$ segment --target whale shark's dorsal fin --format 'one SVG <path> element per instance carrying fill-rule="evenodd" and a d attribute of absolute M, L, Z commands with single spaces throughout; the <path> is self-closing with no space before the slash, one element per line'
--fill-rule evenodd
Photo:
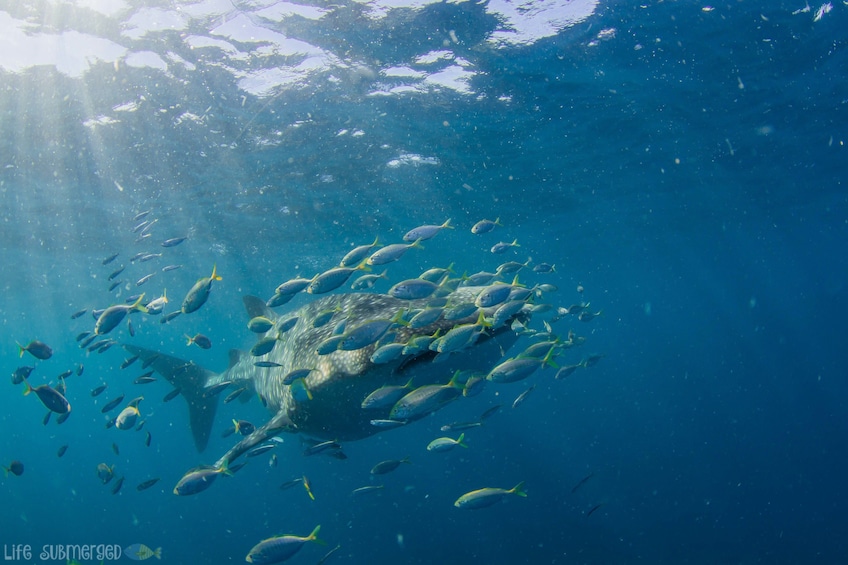
<path fill-rule="evenodd" d="M 265 317 L 271 320 L 275 320 L 277 317 L 269 307 L 267 306 L 265 301 L 255 296 L 249 295 L 245 295 L 243 298 L 243 302 L 249 319 L 250 319 L 260 316 Z"/>
<path fill-rule="evenodd" d="M 154 351 L 127 344 L 123 344 L 124 348 L 133 355 L 138 355 L 143 361 L 150 361 L 150 366 L 158 373 L 167 379 L 174 387 L 178 388 L 188 404 L 191 429 L 197 449 L 201 452 L 206 448 L 208 442 L 217 408 L 217 394 L 207 397 L 204 393 L 204 387 L 213 373 L 192 362 L 173 357 Z"/>

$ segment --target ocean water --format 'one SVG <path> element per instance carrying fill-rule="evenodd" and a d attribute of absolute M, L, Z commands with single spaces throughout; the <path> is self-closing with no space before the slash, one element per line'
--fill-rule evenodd
<path fill-rule="evenodd" d="M 848 203 L 846 180 L 848 6 L 841 2 L 805 6 L 804 1 L 635 2 L 579 0 L 459 2 L 157 2 L 47 1 L 0 3 L 0 284 L 0 357 L 7 376 L 21 365 L 35 366 L 30 383 L 58 385 L 57 375 L 82 363 L 85 372 L 66 378 L 72 416 L 59 426 L 36 397 L 6 380 L 0 399 L 0 463 L 23 462 L 24 474 L 0 476 L 0 531 L 5 561 L 66 563 L 48 552 L 75 546 L 122 549 L 103 560 L 131 562 L 124 549 L 136 543 L 162 549 L 162 563 L 242 563 L 253 545 L 276 534 L 308 535 L 318 523 L 324 546 L 309 542 L 290 562 L 315 563 L 339 544 L 327 563 L 598 563 L 844 563 L 848 552 L 845 316 L 848 311 Z M 602 314 L 588 323 L 569 316 L 552 324 L 557 336 L 572 330 L 587 341 L 557 356 L 560 366 L 601 354 L 600 362 L 557 381 L 549 368 L 518 383 L 495 385 L 405 427 L 342 445 L 348 460 L 303 455 L 299 435 L 282 434 L 274 468 L 265 454 L 196 496 L 176 497 L 172 488 L 190 467 L 214 463 L 235 441 L 220 435 L 235 417 L 260 424 L 271 416 L 258 402 L 221 404 L 207 450 L 195 450 L 183 399 L 161 400 L 173 388 L 164 381 L 135 386 L 141 367 L 119 368 L 127 355 L 118 344 L 102 354 L 81 349 L 74 337 L 94 327 L 91 313 L 140 292 L 170 297 L 166 312 L 175 311 L 193 283 L 216 268 L 221 275 L 203 309 L 164 325 L 151 315 L 131 314 L 135 337 L 122 324 L 108 336 L 185 359 L 217 372 L 227 368 L 228 351 L 252 346 L 241 296 L 270 297 L 278 283 L 330 269 L 355 245 L 398 242 L 408 229 L 449 219 L 453 225 L 391 265 L 375 292 L 436 265 L 471 274 L 509 260 L 556 265 L 548 276 L 521 270 L 518 281 L 557 285 L 543 300 L 557 308 L 585 301 Z M 482 426 L 467 431 L 468 448 L 435 455 L 424 448 L 446 423 L 473 419 L 498 403 L 504 406 Z M 144 432 L 106 429 L 102 405 L 121 394 L 140 397 Z M 462 493 L 484 487 L 511 488 L 523 480 L 527 493 L 478 511 L 452 505 Z M 51 344 L 55 355 L 44 362 L 19 353 L 15 344 L 35 339 Z M 409 456 L 411 463 L 377 479 L 368 472 L 375 462 Z M 96 477 L 99 462 L 126 480 L 116 495 Z M 489 234 L 473 235 L 469 228 L 484 217 L 503 224 Z M 299 486 L 281 491 L 281 483 L 306 475 L 316 500 Z M 210 336 L 211 350 L 186 345 L 185 334 Z M 311 300 L 304 294 L 276 311 L 282 316 Z M 107 276 L 122 264 L 121 284 L 110 293 Z M 520 244 L 497 256 L 489 247 L 514 240 Z M 384 484 L 379 491 L 352 497 L 353 488 Z M 515 396 L 535 384 L 524 404 L 511 408 Z M 162 253 L 148 262 L 129 261 L 139 252 Z M 165 249 L 159 242 L 182 235 L 187 241 Z M 133 232 L 145 210 L 153 225 Z M 137 492 L 139 482 L 159 477 L 154 487 Z M 509 357 L 534 341 L 523 336 Z M 109 388 L 95 399 L 89 391 L 102 383 Z M 550 313 L 533 316 L 537 331 Z"/>

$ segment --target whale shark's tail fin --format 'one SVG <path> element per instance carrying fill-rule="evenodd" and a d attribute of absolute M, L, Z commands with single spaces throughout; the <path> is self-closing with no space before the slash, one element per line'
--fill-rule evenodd
<path fill-rule="evenodd" d="M 136 355 L 177 388 L 188 403 L 190 424 L 196 447 L 201 453 L 206 448 L 210 435 L 217 407 L 217 395 L 208 396 L 204 394 L 204 388 L 208 379 L 215 374 L 194 363 L 173 357 L 154 351 L 127 344 L 122 345 L 129 353 Z"/>

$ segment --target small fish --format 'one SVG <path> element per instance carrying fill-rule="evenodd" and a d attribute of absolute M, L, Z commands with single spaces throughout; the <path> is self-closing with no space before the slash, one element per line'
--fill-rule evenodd
<path fill-rule="evenodd" d="M 378 250 L 374 253 L 366 260 L 367 264 L 373 266 L 378 265 L 382 265 L 399 260 L 406 252 L 409 248 L 423 248 L 419 240 L 409 244 L 395 244 L 389 245 Z"/>
<path fill-rule="evenodd" d="M 587 310 L 583 310 L 585 311 L 580 312 L 578 316 L 578 320 L 582 322 L 589 322 L 602 314 L 603 310 L 598 311 L 593 313 Z"/>
<path fill-rule="evenodd" d="M 591 508 L 586 514 L 585 517 L 587 518 L 592 515 L 592 514 L 603 506 L 604 506 L 604 503 L 599 503 Z"/>
<path fill-rule="evenodd" d="M 142 430 L 146 422 L 147 421 L 143 419 L 138 422 L 138 423 L 135 427 L 135 431 L 137 432 Z"/>
<path fill-rule="evenodd" d="M 203 394 L 204 398 L 210 398 L 215 396 L 219 394 L 231 385 L 233 381 L 222 381 L 215 384 L 204 389 Z"/>
<path fill-rule="evenodd" d="M 370 473 L 373 475 L 380 475 L 388 473 L 393 471 L 398 468 L 399 464 L 405 463 L 410 464 L 410 461 L 408 457 L 401 460 L 388 460 L 377 463 L 371 470 Z"/>
<path fill-rule="evenodd" d="M 166 272 L 179 269 L 182 268 L 182 265 L 172 264 L 174 265 L 168 265 L 162 268 L 162 272 Z"/>
<path fill-rule="evenodd" d="M 272 454 L 269 459 L 268 465 L 272 468 L 276 468 L 278 463 L 278 459 L 276 454 Z"/>
<path fill-rule="evenodd" d="M 125 282 L 126 281 L 122 279 L 114 282 L 108 287 L 108 291 L 110 292 L 114 290 L 119 286 Z"/>
<path fill-rule="evenodd" d="M 478 221 L 471 229 L 472 234 L 482 234 L 487 233 L 491 231 L 497 226 L 503 227 L 499 220 L 499 217 L 494 221 L 485 219 Z"/>
<path fill-rule="evenodd" d="M 373 249 L 379 245 L 378 237 L 374 241 L 372 244 L 359 246 L 348 252 L 340 262 L 340 266 L 345 267 L 351 267 L 359 264 L 370 254 Z"/>
<path fill-rule="evenodd" d="M 180 244 L 186 240 L 187 236 L 177 237 L 168 239 L 162 242 L 160 246 L 167 248 L 174 247 Z"/>
<path fill-rule="evenodd" d="M 84 365 L 81 363 L 79 363 L 76 368 L 75 370 L 75 374 L 78 376 L 80 376 L 83 374 L 84 370 Z"/>
<path fill-rule="evenodd" d="M 593 478 L 594 474 L 593 472 L 580 479 L 571 490 L 572 494 L 576 492 L 578 490 L 592 478 Z"/>
<path fill-rule="evenodd" d="M 157 379 L 151 376 L 152 372 L 140 376 L 134 379 L 133 384 L 147 384 L 158 381 Z"/>
<path fill-rule="evenodd" d="M 310 456 L 318 454 L 330 449 L 335 450 L 341 449 L 341 445 L 335 441 L 329 440 L 312 445 L 305 449 L 302 453 L 306 456 Z"/>
<path fill-rule="evenodd" d="M 71 406 L 65 397 L 59 392 L 45 383 L 36 387 L 31 387 L 28 381 L 24 381 L 26 388 L 24 394 L 25 396 L 34 391 L 42 403 L 49 411 L 61 414 L 69 413 L 71 410 Z"/>
<path fill-rule="evenodd" d="M 385 270 L 380 274 L 365 274 L 355 279 L 351 285 L 351 289 L 356 290 L 365 290 L 373 287 L 379 279 L 387 279 L 387 271 Z"/>
<path fill-rule="evenodd" d="M 499 411 L 502 405 L 496 405 L 491 407 L 482 413 L 479 419 L 481 422 L 486 420 Z"/>
<path fill-rule="evenodd" d="M 365 263 L 363 262 L 355 267 L 337 267 L 324 272 L 315 277 L 306 288 L 306 292 L 310 294 L 323 294 L 336 289 L 343 285 L 350 277 L 356 271 L 365 269 Z"/>
<path fill-rule="evenodd" d="M 210 487 L 220 474 L 224 474 L 231 475 L 232 473 L 227 466 L 225 459 L 221 467 L 203 466 L 195 468 L 187 472 L 180 480 L 174 488 L 173 493 L 180 496 L 185 496 L 199 493 Z"/>
<path fill-rule="evenodd" d="M 146 433 L 145 445 L 146 447 L 150 447 L 152 439 L 152 436 L 150 432 L 148 430 Z"/>
<path fill-rule="evenodd" d="M 144 481 L 136 486 L 136 490 L 141 491 L 145 490 L 155 485 L 161 478 L 154 478 Z"/>
<path fill-rule="evenodd" d="M 500 501 L 507 495 L 513 494 L 523 497 L 527 496 L 524 490 L 524 482 L 521 482 L 513 488 L 508 490 L 500 488 L 484 488 L 467 493 L 461 496 L 454 504 L 457 508 L 472 509 L 478 509 L 490 506 Z"/>
<path fill-rule="evenodd" d="M 86 313 L 88 309 L 83 309 L 76 312 L 75 312 L 71 315 L 71 319 L 76 319 L 80 317 Z"/>
<path fill-rule="evenodd" d="M 300 277 L 296 277 L 279 285 L 275 290 L 275 295 L 292 296 L 307 288 L 313 279 L 308 279 Z"/>
<path fill-rule="evenodd" d="M 403 420 L 387 419 L 372 419 L 369 423 L 373 426 L 385 429 L 390 429 L 403 426 L 409 422 Z"/>
<path fill-rule="evenodd" d="M 274 326 L 274 322 L 268 318 L 263 316 L 258 316 L 253 318 L 249 321 L 247 326 L 250 331 L 256 333 L 265 333 L 269 331 Z"/>
<path fill-rule="evenodd" d="M 146 275 L 141 278 L 135 283 L 137 287 L 141 286 L 147 282 L 154 277 L 157 273 L 153 272 L 155 273 L 150 273 Z"/>
<path fill-rule="evenodd" d="M 443 229 L 455 229 L 450 223 L 450 218 L 440 225 L 426 225 L 420 226 L 409 231 L 402 238 L 404 242 L 423 241 L 431 239 Z"/>
<path fill-rule="evenodd" d="M 121 396 L 115 398 L 107 403 L 101 410 L 101 413 L 106 413 L 110 411 L 116 407 L 122 402 L 124 398 L 123 394 L 119 395 Z"/>
<path fill-rule="evenodd" d="M 427 450 L 433 452 L 444 452 L 449 451 L 458 446 L 465 448 L 469 447 L 463 441 L 465 437 L 464 432 L 455 440 L 451 438 L 445 437 L 435 439 L 427 445 Z"/>
<path fill-rule="evenodd" d="M 142 294 L 131 304 L 124 304 L 114 305 L 107 308 L 99 315 L 95 324 L 94 333 L 97 335 L 104 335 L 112 331 L 124 319 L 127 314 L 136 311 L 147 312 L 146 307 L 142 305 L 144 294 Z"/>
<path fill-rule="evenodd" d="M 98 478 L 101 480 L 102 484 L 106 484 L 110 482 L 114 475 L 114 466 L 109 466 L 104 463 L 98 464 L 96 469 Z"/>
<path fill-rule="evenodd" d="M 16 476 L 21 476 L 24 471 L 24 464 L 18 460 L 14 460 L 10 462 L 9 467 L 3 466 L 6 476 L 8 477 L 8 474 L 11 473 Z"/>
<path fill-rule="evenodd" d="M 534 384 L 525 390 L 513 401 L 512 406 L 513 409 L 525 401 L 528 395 L 534 390 L 536 385 Z"/>
<path fill-rule="evenodd" d="M 278 340 L 278 336 L 269 336 L 259 340 L 251 349 L 250 354 L 255 357 L 260 357 L 269 353 L 273 350 L 276 345 Z"/>
<path fill-rule="evenodd" d="M 105 391 L 108 385 L 107 384 L 103 384 L 98 386 L 91 390 L 90 394 L 92 397 L 96 397 L 100 395 L 101 393 Z"/>
<path fill-rule="evenodd" d="M 116 483 L 111 490 L 111 494 L 116 495 L 120 491 L 124 481 L 124 477 L 123 476 L 118 479 Z"/>
<path fill-rule="evenodd" d="M 480 421 L 476 421 L 474 422 L 455 422 L 441 426 L 440 430 L 444 432 L 453 431 L 460 431 L 476 427 L 480 427 L 484 424 Z"/>
<path fill-rule="evenodd" d="M 148 315 L 156 315 L 160 314 L 163 310 L 165 305 L 169 302 L 167 297 L 166 288 L 163 292 L 162 296 L 152 300 L 146 304 L 147 312 Z"/>
<path fill-rule="evenodd" d="M 255 426 L 250 422 L 246 420 L 237 420 L 233 419 L 234 431 L 246 437 L 253 433 L 255 430 Z"/>
<path fill-rule="evenodd" d="M 200 279 L 194 284 L 185 297 L 182 304 L 181 311 L 186 314 L 194 312 L 204 305 L 208 299 L 213 281 L 219 281 L 223 279 L 217 274 L 215 265 L 214 264 L 212 274 L 208 277 L 204 277 Z"/>
<path fill-rule="evenodd" d="M 137 222 L 144 219 L 146 216 L 150 214 L 151 210 L 146 210 L 148 211 L 143 211 L 138 213 L 133 217 L 133 221 Z"/>
<path fill-rule="evenodd" d="M 148 253 L 138 258 L 138 261 L 141 263 L 150 261 L 154 259 L 160 258 L 162 255 L 162 253 Z"/>
<path fill-rule="evenodd" d="M 107 278 L 108 281 L 112 281 L 120 275 L 125 270 L 126 266 L 122 265 L 122 266 L 111 273 Z"/>
<path fill-rule="evenodd" d="M 91 334 L 91 332 L 89 331 L 83 331 L 76 336 L 75 341 L 80 342 Z"/>
<path fill-rule="evenodd" d="M 107 265 L 114 261 L 120 254 L 121 253 L 116 253 L 102 260 L 102 265 Z"/>
<path fill-rule="evenodd" d="M 181 388 L 175 388 L 164 397 L 163 398 L 162 402 L 168 402 L 179 396 L 181 392 Z"/>
<path fill-rule="evenodd" d="M 271 443 L 272 444 L 264 444 L 256 447 L 248 451 L 246 454 L 247 457 L 255 457 L 261 455 L 266 452 L 269 451 L 275 447 L 275 444 Z"/>
<path fill-rule="evenodd" d="M 127 406 L 120 412 L 115 421 L 115 428 L 122 430 L 129 430 L 135 426 L 140 414 L 138 407 L 139 402 L 144 399 L 143 397 L 139 397 L 129 402 Z"/>
<path fill-rule="evenodd" d="M 520 247 L 516 238 L 512 243 L 502 242 L 497 243 L 491 247 L 490 252 L 494 254 L 502 254 L 507 250 L 512 247 Z"/>
<path fill-rule="evenodd" d="M 302 477 L 298 477 L 298 478 L 293 479 L 284 483 L 280 485 L 279 489 L 282 490 L 286 490 L 302 482 L 303 478 Z"/>
<path fill-rule="evenodd" d="M 119 446 L 115 443 L 113 442 L 111 446 L 112 450 L 115 455 L 120 455 L 120 453 Z"/>
<path fill-rule="evenodd" d="M 318 314 L 314 319 L 312 323 L 312 328 L 318 328 L 322 327 L 330 322 L 337 312 L 338 313 L 340 310 L 339 306 L 333 309 L 327 310 Z"/>
<path fill-rule="evenodd" d="M 33 356 L 41 360 L 46 360 L 53 356 L 53 349 L 45 343 L 38 340 L 34 340 L 25 346 L 17 343 L 19 350 L 19 357 L 23 356 L 24 352 L 28 352 Z"/>
<path fill-rule="evenodd" d="M 537 273 L 545 273 L 556 272 L 555 265 L 550 264 L 546 263 L 539 263 L 533 267 L 533 271 Z"/>
<path fill-rule="evenodd" d="M 133 356 L 126 359 L 121 363 L 121 369 L 125 369 L 137 361 L 138 361 L 138 355 L 133 355 Z"/>
<path fill-rule="evenodd" d="M 168 323 L 182 314 L 182 311 L 178 310 L 173 312 L 172 312 L 164 316 L 160 319 L 160 323 L 164 324 Z"/>
<path fill-rule="evenodd" d="M 328 559 L 331 556 L 337 551 L 340 549 L 341 545 L 340 544 L 330 550 L 320 559 L 319 560 L 316 565 L 323 565 Z"/>
<path fill-rule="evenodd" d="M 436 283 L 422 279 L 409 279 L 400 282 L 392 286 L 388 292 L 389 295 L 402 300 L 414 300 L 426 298 L 430 296 L 440 288 Z"/>
<path fill-rule="evenodd" d="M 305 378 L 315 369 L 296 369 L 286 374 L 281 383 L 283 385 L 289 386 L 297 380 Z"/>
<path fill-rule="evenodd" d="M 21 366 L 16 369 L 12 374 L 12 384 L 17 385 L 21 383 L 29 377 L 35 367 Z"/>
<path fill-rule="evenodd" d="M 315 501 L 315 497 L 311 488 L 311 485 L 307 477 L 304 475 L 302 479 L 303 486 L 311 500 Z"/>
<path fill-rule="evenodd" d="M 192 337 L 187 335 L 186 334 L 187 341 L 186 345 L 189 346 L 193 343 L 202 349 L 208 350 L 212 347 L 212 343 L 210 339 L 206 336 L 199 333 Z"/>
<path fill-rule="evenodd" d="M 237 398 L 248 389 L 246 387 L 242 387 L 235 390 L 227 396 L 224 400 L 225 404 L 231 402 Z"/>
<path fill-rule="evenodd" d="M 258 362 L 254 362 L 254 366 L 256 366 L 262 368 L 270 368 L 281 367 L 282 365 L 278 363 L 270 361 L 256 361 Z"/>
<path fill-rule="evenodd" d="M 355 496 L 366 493 L 378 491 L 383 489 L 385 485 L 368 485 L 361 487 L 357 488 L 351 491 L 351 495 Z"/>
<path fill-rule="evenodd" d="M 63 457 L 66 452 L 68 448 L 68 445 L 61 445 L 57 452 L 57 457 L 61 458 L 62 457 Z"/>
<path fill-rule="evenodd" d="M 277 563 L 289 559 L 301 549 L 303 545 L 311 541 L 316 541 L 323 544 L 323 542 L 316 537 L 321 527 L 318 525 L 309 536 L 303 537 L 289 535 L 277 536 L 263 540 L 254 546 L 247 555 L 245 559 L 248 563 L 263 564 Z"/>

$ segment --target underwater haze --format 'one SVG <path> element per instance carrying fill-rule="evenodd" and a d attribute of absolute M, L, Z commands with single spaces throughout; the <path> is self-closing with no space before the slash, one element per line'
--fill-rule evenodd
<path fill-rule="evenodd" d="M 0 4 L 0 356 L 6 376 L 0 396 L 0 540 L 5 560 L 26 563 L 159 562 L 177 564 L 242 563 L 258 542 L 280 535 L 308 536 L 319 524 L 318 542 L 306 541 L 289 562 L 395 564 L 845 563 L 847 553 L 848 396 L 845 319 L 848 312 L 848 168 L 848 4 L 783 0 L 629 2 L 618 0 L 408 0 L 274 1 L 8 0 Z M 261 427 L 275 414 L 266 394 L 250 385 L 235 401 L 236 383 L 219 393 L 208 446 L 198 451 L 187 408 L 192 394 L 142 358 L 125 368 L 130 344 L 220 373 L 257 343 L 242 297 L 272 299 L 279 284 L 328 272 L 356 246 L 398 244 L 413 227 L 450 224 L 387 265 L 364 265 L 332 293 L 383 294 L 430 268 L 452 268 L 435 298 L 480 271 L 502 272 L 483 286 L 509 285 L 526 303 L 501 329 L 518 341 L 480 359 L 481 376 L 508 359 L 536 359 L 539 368 L 515 382 L 495 382 L 379 433 L 310 456 L 303 452 L 315 441 L 336 439 L 283 430 L 265 453 L 226 462 L 203 492 L 178 497 L 173 489 L 192 467 L 215 465 L 242 436 L 225 434 L 239 419 Z M 414 359 L 448 385 L 456 359 L 485 351 L 473 338 L 444 362 L 410 354 L 395 370 Z M 216 275 L 205 303 L 162 324 L 213 266 Z M 514 489 L 486 508 L 455 507 L 460 496 L 482 488 Z M 162 314 L 122 309 L 109 331 L 100 310 L 135 303 L 167 296 Z M 278 324 L 320 297 L 304 292 L 267 313 Z M 323 406 L 313 373 L 290 392 L 301 406 Z M 326 328 L 345 335 L 367 320 L 339 310 Z M 403 311 L 369 351 L 402 334 L 413 312 Z M 468 319 L 483 341 L 495 333 L 489 309 Z M 442 453 L 427 450 L 431 440 L 463 434 L 465 444 Z M 138 396 L 138 418 L 120 430 L 118 414 Z M 384 273 L 370 289 L 350 290 L 356 277 Z M 389 473 L 370 472 L 379 461 L 407 459 Z M 60 424 L 57 387 L 72 408 Z M 498 222 L 486 233 L 471 232 L 484 219 Z M 25 383 L 14 372 L 34 366 Z M 552 341 L 540 355 L 527 348 Z"/>

